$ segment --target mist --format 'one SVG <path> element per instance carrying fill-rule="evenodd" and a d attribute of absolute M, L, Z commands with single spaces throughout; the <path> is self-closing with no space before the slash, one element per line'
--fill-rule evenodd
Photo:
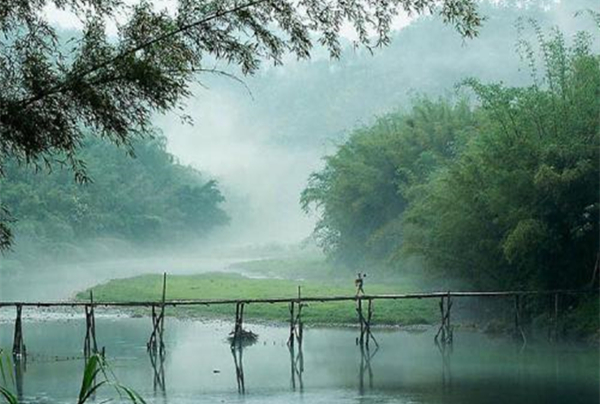
<path fill-rule="evenodd" d="M 297 0 L 268 1 L 176 0 L 18 0 L 0 4 L 0 77 L 5 88 L 0 97 L 0 398 L 14 403 L 107 401 L 183 404 L 203 402 L 374 404 L 382 403 L 471 404 L 504 401 L 517 404 L 599 402 L 600 366 L 598 362 L 600 266 L 600 48 L 598 0 Z"/>
<path fill-rule="evenodd" d="M 193 167 L 207 179 L 215 179 L 225 200 L 221 206 L 231 221 L 197 237 L 164 241 L 140 246 L 115 238 L 106 237 L 73 244 L 56 255 L 36 256 L 36 248 L 23 241 L 2 258 L 1 266 L 20 269 L 43 266 L 36 271 L 42 273 L 48 268 L 57 273 L 69 273 L 71 278 L 83 275 L 63 298 L 83 285 L 117 276 L 123 277 L 148 272 L 186 273 L 204 268 L 223 271 L 229 263 L 246 259 L 296 254 L 308 245 L 309 252 L 320 256 L 311 238 L 318 216 L 303 212 L 298 201 L 310 175 L 324 167 L 324 157 L 333 153 L 356 129 L 368 126 L 385 114 L 410 108 L 411 102 L 421 96 L 435 97 L 445 96 L 456 97 L 456 84 L 469 77 L 477 77 L 484 82 L 502 82 L 507 85 L 522 85 L 531 82 L 530 72 L 515 50 L 519 35 L 515 23 L 533 16 L 543 28 L 558 26 L 567 36 L 578 30 L 594 27 L 590 18 L 574 17 L 574 12 L 595 6 L 595 1 L 533 3 L 524 5 L 513 2 L 483 2 L 481 9 L 487 18 L 477 39 L 464 39 L 437 17 L 427 16 L 405 21 L 394 33 L 391 45 L 371 52 L 353 48 L 349 38 L 345 38 L 343 54 L 339 60 L 332 60 L 323 49 L 317 48 L 309 61 L 298 61 L 286 56 L 284 66 L 265 66 L 254 76 L 242 76 L 233 68 L 222 63 L 213 66 L 239 79 L 208 73 L 200 75 L 183 111 L 155 117 L 154 124 L 167 140 L 166 148 L 180 164 Z M 228 260 L 216 264 L 215 257 Z M 187 115 L 191 118 L 192 124 L 183 118 Z"/>
<path fill-rule="evenodd" d="M 482 10 L 487 19 L 477 40 L 465 40 L 435 17 L 421 17 L 395 33 L 392 44 L 373 53 L 353 48 L 348 40 L 340 60 L 332 60 L 319 49 L 310 61 L 286 60 L 284 66 L 266 67 L 254 77 L 235 76 L 243 82 L 216 74 L 201 75 L 184 112 L 156 118 L 156 124 L 168 138 L 168 149 L 181 161 L 215 177 L 224 191 L 226 209 L 232 217 L 230 225 L 218 231 L 209 238 L 216 242 L 237 245 L 283 243 L 288 244 L 298 243 L 310 237 L 317 218 L 300 210 L 299 198 L 310 174 L 323 166 L 323 157 L 334 152 L 353 130 L 372 123 L 378 116 L 408 107 L 415 97 L 423 95 L 433 97 L 456 94 L 455 85 L 469 77 L 477 77 L 484 82 L 501 82 L 507 85 L 522 85 L 531 80 L 526 64 L 515 52 L 518 37 L 517 22 L 534 16 L 542 27 L 558 26 L 569 35 L 580 29 L 593 28 L 591 19 L 573 17 L 576 11 L 593 7 L 593 1 L 581 2 L 541 2 L 538 8 L 535 2 L 517 7 L 510 2 L 483 3 Z M 182 122 L 181 115 L 190 115 L 194 124 Z M 216 65 L 217 69 L 228 71 L 227 65 Z"/>

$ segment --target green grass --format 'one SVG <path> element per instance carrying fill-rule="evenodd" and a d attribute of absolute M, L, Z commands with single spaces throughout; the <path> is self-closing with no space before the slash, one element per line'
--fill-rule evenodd
<path fill-rule="evenodd" d="M 255 275 L 273 278 L 283 278 L 293 280 L 299 279 L 326 280 L 330 281 L 342 277 L 348 278 L 348 272 L 334 266 L 321 258 L 301 257 L 297 257 L 293 259 L 264 259 L 235 263 L 230 266 L 230 269 Z"/>
<path fill-rule="evenodd" d="M 237 274 L 210 273 L 201 275 L 169 276 L 167 282 L 167 299 L 238 299 L 261 298 L 284 298 L 297 296 L 297 287 L 302 286 L 302 297 L 327 296 L 351 296 L 355 293 L 352 279 L 347 279 L 343 282 L 312 279 L 304 280 L 280 279 L 254 279 Z M 143 275 L 138 277 L 114 280 L 92 288 L 95 301 L 127 301 L 160 300 L 162 288 L 162 275 Z M 403 300 L 399 301 L 374 301 L 374 324 L 394 324 L 403 325 L 432 323 L 437 317 L 437 304 L 432 300 Z M 312 303 L 303 309 L 304 322 L 310 324 L 348 324 L 356 322 L 355 302 L 342 302 Z M 245 308 L 246 319 L 286 322 L 289 317 L 287 304 L 249 304 Z M 213 305 L 209 307 L 181 307 L 167 310 L 167 314 L 185 317 L 233 317 L 235 309 L 234 305 Z M 364 288 L 368 294 L 380 294 L 399 293 L 416 290 L 414 286 L 406 282 L 399 284 L 369 284 L 368 278 Z M 77 294 L 77 300 L 86 300 L 90 294 L 88 290 Z"/>

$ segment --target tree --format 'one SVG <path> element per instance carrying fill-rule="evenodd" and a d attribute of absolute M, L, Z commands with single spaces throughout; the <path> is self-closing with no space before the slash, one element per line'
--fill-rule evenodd
<path fill-rule="evenodd" d="M 487 119 L 481 123 L 480 133 L 469 142 L 459 157 L 415 194 L 405 218 L 405 248 L 423 255 L 436 267 L 448 273 L 463 277 L 480 286 L 501 286 L 515 288 L 579 288 L 589 284 L 598 252 L 600 212 L 598 193 L 600 185 L 600 57 L 592 51 L 593 38 L 590 33 L 580 32 L 574 38 L 571 45 L 557 29 L 547 36 L 534 23 L 542 68 L 533 70 L 533 84 L 526 87 L 507 87 L 500 84 L 483 84 L 473 78 L 465 83 L 475 92 Z M 535 46 L 523 41 L 520 45 L 531 67 L 537 66 Z"/>
<path fill-rule="evenodd" d="M 26 251 L 42 251 L 45 256 L 54 251 L 75 250 L 78 243 L 104 238 L 114 238 L 128 242 L 132 245 L 144 245 L 178 243 L 185 239 L 204 237 L 217 227 L 227 225 L 229 218 L 220 205 L 225 201 L 217 183 L 191 167 L 180 164 L 166 149 L 166 138 L 158 133 L 151 139 L 137 139 L 132 144 L 136 154 L 135 160 L 106 140 L 90 137 L 86 139 L 80 152 L 81 157 L 86 161 L 88 173 L 95 179 L 92 187 L 73 182 L 71 170 L 58 168 L 49 173 L 34 172 L 32 167 L 18 165 L 11 161 L 5 165 L 6 177 L 0 178 L 3 200 L 19 220 L 13 227 L 21 256 L 27 256 Z"/>
<path fill-rule="evenodd" d="M 240 68 L 243 74 L 253 74 L 264 61 L 280 64 L 284 53 L 291 52 L 299 58 L 308 58 L 315 41 L 327 48 L 334 58 L 340 54 L 340 30 L 348 22 L 358 34 L 356 44 L 372 48 L 387 44 L 393 16 L 402 10 L 412 13 L 438 12 L 465 37 L 476 35 L 480 20 L 473 0 L 384 0 L 362 1 L 328 0 L 179 0 L 175 12 L 157 11 L 148 0 L 129 6 L 120 0 L 5 0 L 0 3 L 0 77 L 3 87 L 0 97 L 0 173 L 8 157 L 30 164 L 45 165 L 66 164 L 74 170 L 76 181 L 88 181 L 84 163 L 77 154 L 86 130 L 120 145 L 129 146 L 132 140 L 147 132 L 152 114 L 178 108 L 190 93 L 190 85 L 199 73 L 220 72 L 207 66 L 206 60 L 221 61 Z M 66 43 L 59 40 L 55 29 L 44 17 L 42 9 L 49 4 L 73 12 L 82 20 L 84 27 L 81 36 Z M 0 249 L 10 245 L 11 234 L 7 219 L 7 211 L 3 208 L 0 218 Z M 118 25 L 118 34 L 115 39 L 107 35 L 106 25 L 109 20 Z M 116 15 L 128 15 L 124 23 L 116 23 Z"/>
<path fill-rule="evenodd" d="M 301 203 L 305 211 L 315 210 L 320 216 L 315 231 L 319 244 L 329 253 L 342 261 L 360 264 L 363 259 L 378 261 L 393 261 L 398 258 L 399 247 L 402 243 L 402 216 L 408 205 L 411 188 L 425 182 L 433 172 L 453 157 L 459 145 L 472 131 L 475 120 L 470 108 L 466 102 L 459 102 L 454 105 L 445 100 L 433 101 L 421 99 L 415 101 L 412 109 L 405 113 L 389 114 L 381 118 L 373 125 L 354 131 L 347 142 L 339 147 L 335 154 L 326 158 L 324 169 L 311 175 L 308 184 L 301 197 Z"/>
<path fill-rule="evenodd" d="M 401 259 L 413 254 L 423 258 L 427 269 L 445 277 L 461 278 L 478 287 L 531 288 L 580 288 L 590 284 L 597 258 L 599 240 L 600 204 L 598 193 L 600 180 L 600 56 L 594 52 L 594 37 L 588 32 L 578 32 L 570 43 L 557 28 L 547 35 L 533 22 L 537 46 L 523 40 L 519 46 L 532 70 L 532 84 L 516 87 L 499 83 L 485 84 L 475 79 L 466 80 L 463 85 L 475 94 L 474 104 L 419 101 L 409 113 L 388 115 L 369 127 L 354 132 L 335 154 L 326 158 L 324 168 L 311 176 L 302 197 L 305 209 L 315 206 L 320 216 L 316 230 L 323 247 L 353 263 L 364 257 L 390 262 L 401 271 Z"/>

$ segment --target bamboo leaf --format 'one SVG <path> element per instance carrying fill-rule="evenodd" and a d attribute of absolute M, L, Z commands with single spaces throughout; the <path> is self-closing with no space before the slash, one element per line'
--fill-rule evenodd
<path fill-rule="evenodd" d="M 16 396 L 4 387 L 0 386 L 0 396 L 1 396 L 10 404 L 19 404 Z"/>

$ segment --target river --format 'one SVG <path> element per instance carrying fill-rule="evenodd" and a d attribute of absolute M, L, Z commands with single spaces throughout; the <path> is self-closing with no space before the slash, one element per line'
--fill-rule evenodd
<path fill-rule="evenodd" d="M 396 329 L 373 329 L 380 346 L 367 352 L 356 346 L 357 330 L 352 328 L 306 328 L 302 349 L 291 352 L 286 345 L 288 330 L 284 325 L 250 324 L 246 326 L 259 335 L 258 343 L 233 353 L 225 339 L 233 327 L 234 307 L 230 321 L 196 321 L 167 318 L 165 334 L 166 356 L 153 367 L 145 346 L 152 328 L 150 317 L 134 318 L 98 309 L 96 322 L 98 344 L 106 348 L 106 358 L 116 378 L 142 395 L 148 403 L 175 404 L 200 403 L 290 403 L 373 404 L 394 403 L 431 404 L 516 403 L 599 403 L 600 387 L 598 347 L 530 342 L 524 349 L 507 338 L 492 338 L 481 333 L 459 329 L 455 331 L 453 349 L 441 352 L 433 342 L 435 327 L 419 332 Z M 83 310 L 48 311 L 24 308 L 23 331 L 28 353 L 27 363 L 14 367 L 23 370 L 5 382 L 27 403 L 76 403 L 84 362 L 81 357 L 85 331 Z M 93 265 L 93 270 L 77 271 L 67 266 L 33 276 L 4 276 L 2 284 L 2 300 L 63 300 L 72 296 L 75 291 L 115 276 L 126 276 L 149 271 L 147 262 L 140 261 L 140 265 Z M 169 273 L 188 273 L 219 269 L 226 270 L 229 263 L 238 260 L 194 260 L 176 267 Z M 9 351 L 12 344 L 14 308 L 0 309 L 0 346 Z M 99 404 L 105 397 L 114 397 L 113 389 L 103 389 L 95 400 Z M 151 272 L 160 272 L 169 265 L 156 262 Z M 87 273 L 86 277 L 75 278 L 68 273 Z M 117 272 L 114 267 L 131 268 Z"/>
<path fill-rule="evenodd" d="M 366 352 L 355 345 L 357 330 L 350 328 L 340 329 L 318 328 L 306 330 L 302 348 L 291 353 L 286 344 L 287 327 L 251 324 L 246 327 L 259 334 L 259 342 L 241 351 L 232 351 L 225 339 L 232 327 L 232 323 L 216 321 L 204 322 L 166 318 L 166 353 L 162 366 L 153 367 L 145 346 L 151 328 L 149 318 L 136 318 L 100 313 L 97 319 L 98 343 L 106 348 L 106 356 L 112 370 L 120 382 L 135 389 L 150 403 L 368 403 L 597 403 L 599 399 L 599 380 L 598 351 L 592 348 L 568 345 L 530 344 L 522 350 L 509 339 L 487 337 L 477 332 L 456 331 L 452 353 L 442 354 L 433 342 L 433 328 L 419 333 L 386 329 L 375 329 L 380 348 Z M 64 312 L 49 320 L 49 316 L 32 313 L 24 318 L 24 336 L 28 351 L 26 369 L 11 387 L 20 394 L 26 403 L 75 403 L 82 374 L 83 361 L 80 357 L 85 328 L 82 314 Z M 0 328 L 0 346 L 11 347 L 12 327 L 5 316 Z M 109 389 L 99 394 L 97 401 L 115 394 Z M 243 374 L 243 383 L 237 378 Z"/>

